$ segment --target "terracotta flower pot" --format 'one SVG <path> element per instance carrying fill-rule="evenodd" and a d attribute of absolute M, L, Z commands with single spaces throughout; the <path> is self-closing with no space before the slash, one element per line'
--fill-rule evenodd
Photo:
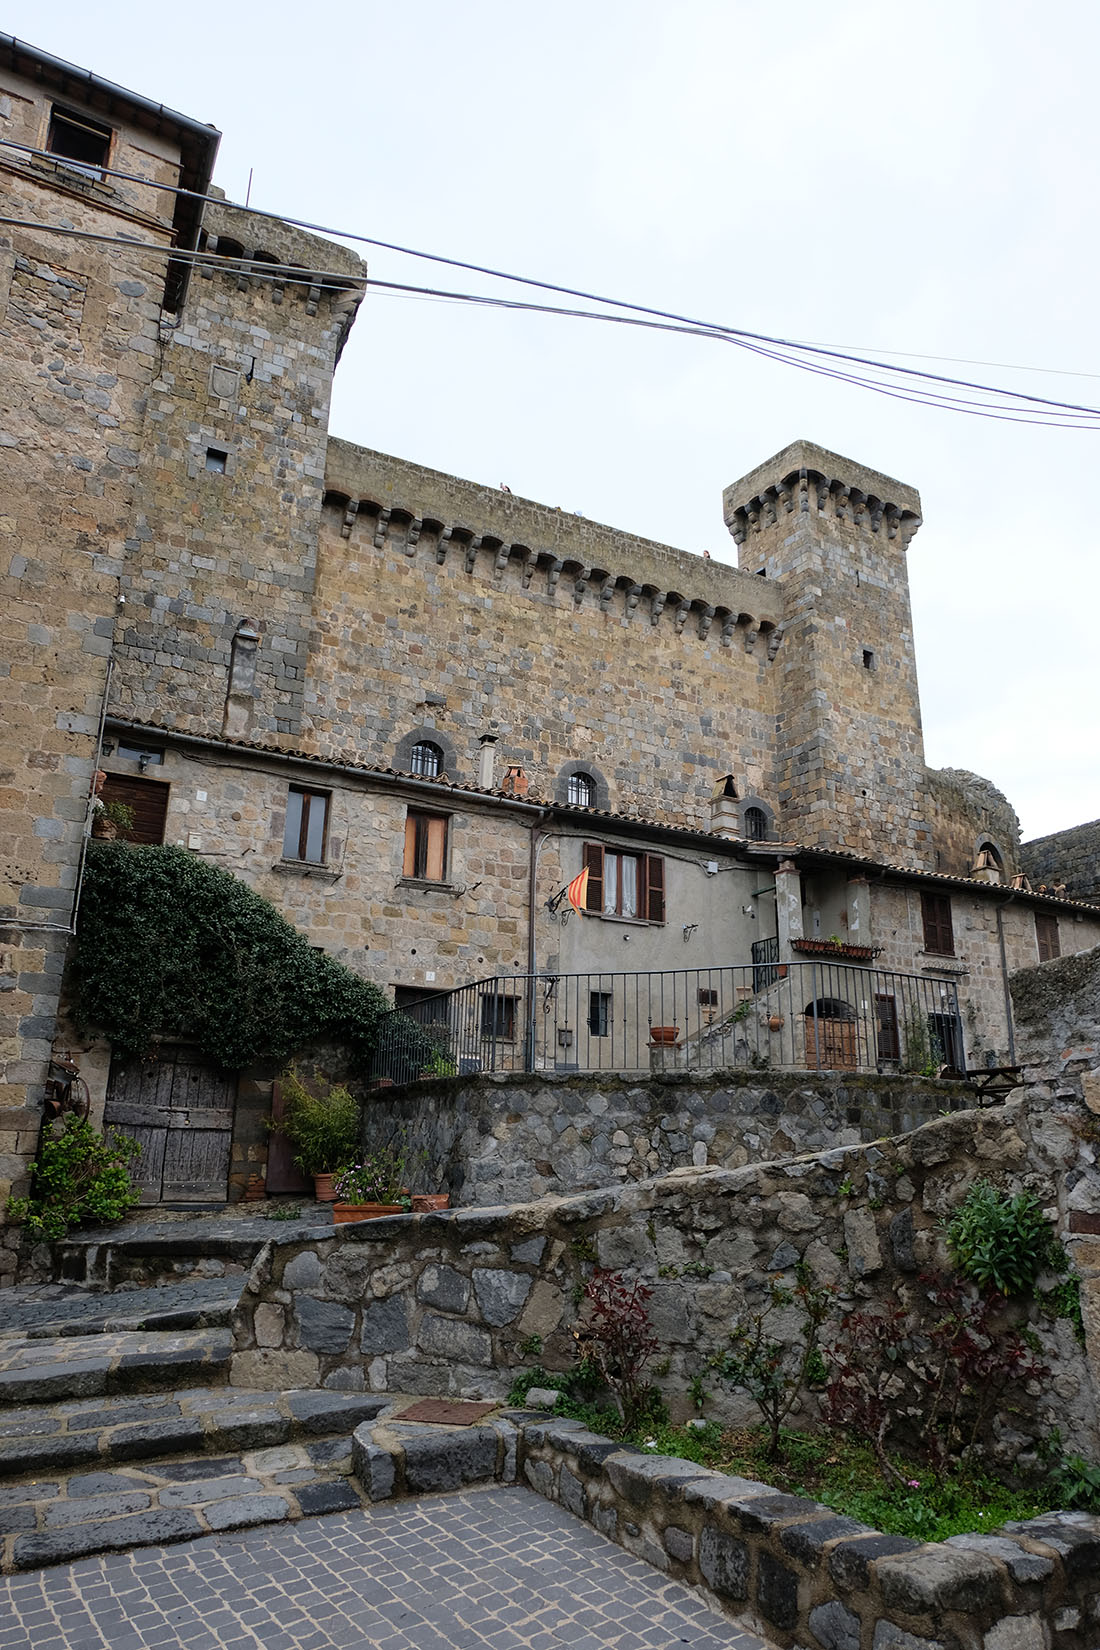
<path fill-rule="evenodd" d="M 352 1204 L 333 1201 L 333 1224 L 339 1224 L 379 1218 L 404 1212 L 401 1205 L 390 1205 L 375 1203 Z"/>
<path fill-rule="evenodd" d="M 671 1046 L 676 1044 L 679 1036 L 679 1026 L 674 1025 L 670 1026 L 650 1026 L 650 1037 L 651 1045 L 660 1046 Z"/>
<path fill-rule="evenodd" d="M 449 1208 L 450 1204 L 449 1194 L 412 1194 L 412 1212 L 417 1213 L 425 1213 Z"/>
<path fill-rule="evenodd" d="M 119 827 L 114 821 L 104 818 L 100 815 L 94 815 L 91 827 L 91 835 L 98 840 L 117 840 L 119 836 Z"/>
<path fill-rule="evenodd" d="M 784 1024 L 784 1020 L 783 1016 L 777 1015 L 772 1015 L 768 1021 L 768 1026 L 770 1031 L 775 1032 L 781 1029 Z"/>
<path fill-rule="evenodd" d="M 313 1176 L 314 1184 L 314 1194 L 317 1201 L 334 1203 L 337 1199 L 334 1184 L 335 1172 L 329 1173 L 318 1173 Z"/>

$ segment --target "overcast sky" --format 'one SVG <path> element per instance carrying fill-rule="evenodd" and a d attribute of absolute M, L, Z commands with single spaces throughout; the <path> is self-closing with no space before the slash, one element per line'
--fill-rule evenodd
<path fill-rule="evenodd" d="M 488 0 L 302 5 L 300 0 L 196 0 L 170 13 L 126 0 L 59 0 L 7 25 L 22 38 L 223 130 L 216 181 L 241 201 L 253 168 L 252 204 L 423 250 L 787 338 L 982 362 L 925 366 L 1100 407 L 1097 304 L 1096 111 L 1100 8 L 1086 0 L 923 0 L 906 7 L 883 0 L 560 0 L 538 7 Z M 721 489 L 795 438 L 806 437 L 918 487 L 925 519 L 909 553 L 928 762 L 977 770 L 1007 793 L 1029 838 L 1100 816 L 1100 740 L 1096 726 L 1100 599 L 1094 503 L 1100 430 L 1042 429 L 916 407 L 700 339 L 377 294 L 367 296 L 337 377 L 332 433 L 689 549 L 736 561 L 721 515 Z M 378 250 L 367 254 L 375 278 L 519 295 L 501 283 Z"/>

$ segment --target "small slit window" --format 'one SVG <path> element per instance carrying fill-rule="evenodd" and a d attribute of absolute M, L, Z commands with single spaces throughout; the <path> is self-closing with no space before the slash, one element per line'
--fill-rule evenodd
<path fill-rule="evenodd" d="M 46 146 L 49 152 L 57 156 L 73 169 L 97 180 L 102 178 L 103 169 L 108 163 L 112 134 L 111 128 L 101 125 L 84 115 L 62 109 L 55 106 L 52 110 Z"/>
<path fill-rule="evenodd" d="M 419 777 L 432 778 L 438 777 L 443 769 L 443 752 L 439 746 L 429 741 L 421 741 L 412 747 L 410 759 L 411 772 Z"/>
<path fill-rule="evenodd" d="M 205 467 L 207 471 L 222 474 L 226 473 L 228 458 L 227 451 L 211 447 L 206 450 Z"/>
<path fill-rule="evenodd" d="M 567 782 L 567 802 L 571 805 L 586 807 L 594 807 L 596 800 L 596 783 L 590 774 L 578 772 L 570 775 Z"/>
<path fill-rule="evenodd" d="M 862 650 L 862 660 L 863 668 L 869 671 L 874 671 L 876 667 L 876 658 L 874 650 L 866 648 Z"/>

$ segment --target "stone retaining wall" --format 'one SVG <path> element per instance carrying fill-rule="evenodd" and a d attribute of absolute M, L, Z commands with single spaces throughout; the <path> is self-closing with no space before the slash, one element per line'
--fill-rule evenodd
<path fill-rule="evenodd" d="M 592 1264 L 642 1277 L 651 1285 L 650 1316 L 668 1366 L 659 1383 L 687 1414 L 685 1394 L 711 1354 L 727 1349 L 731 1322 L 747 1302 L 762 1301 L 776 1277 L 790 1283 L 800 1260 L 837 1289 L 837 1313 L 875 1302 L 913 1303 L 920 1272 L 944 1261 L 942 1221 L 978 1175 L 1035 1190 L 1048 1208 L 1078 1270 L 1093 1370 L 1100 1370 L 1100 1243 L 1076 1222 L 1085 1211 L 1100 1224 L 1100 1180 L 1089 1112 L 1079 1100 L 1024 1102 L 937 1119 L 906 1137 L 735 1169 L 678 1169 L 658 1179 L 523 1205 L 394 1218 L 273 1237 L 254 1266 L 237 1315 L 232 1379 L 236 1385 L 282 1388 L 291 1384 L 496 1398 L 507 1391 L 515 1370 L 540 1362 L 557 1370 L 572 1366 L 577 1305 Z M 1033 1305 L 1030 1324 L 1053 1374 L 994 1443 L 1005 1461 L 1014 1461 L 1055 1425 L 1069 1447 L 1093 1458 L 1100 1454 L 1095 1381 L 1069 1320 L 1044 1317 Z M 750 1401 L 733 1393 L 715 1401 L 713 1412 L 736 1423 L 754 1418 Z M 780 1320 L 776 1332 L 794 1336 L 798 1325 Z"/>
<path fill-rule="evenodd" d="M 403 1144 L 427 1155 L 418 1176 L 427 1189 L 448 1189 L 455 1204 L 515 1203 L 651 1177 L 679 1167 L 738 1167 L 778 1157 L 906 1133 L 944 1112 L 974 1104 L 974 1091 L 967 1085 L 915 1077 L 727 1071 L 714 1074 L 503 1074 L 421 1083 L 375 1096 L 365 1110 L 364 1148 Z"/>
<path fill-rule="evenodd" d="M 725 1611 L 777 1646 L 817 1646 L 824 1650 L 1032 1650 L 1093 1650 L 1100 1639 L 1100 1519 L 1083 1513 L 1058 1513 L 1007 1527 L 1002 1536 L 955 1536 L 943 1544 L 925 1544 L 879 1533 L 831 1509 L 750 1480 L 722 1475 L 682 1460 L 630 1451 L 573 1423 L 522 1418 L 521 1458 L 524 1478 L 537 1492 L 552 1498 L 636 1555 L 681 1581 L 703 1588 Z"/>

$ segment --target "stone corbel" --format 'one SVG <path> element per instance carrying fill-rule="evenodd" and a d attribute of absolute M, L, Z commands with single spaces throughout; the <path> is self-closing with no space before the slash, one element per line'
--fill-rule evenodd
<path fill-rule="evenodd" d="M 749 531 L 754 532 L 759 530 L 760 524 L 760 498 L 754 498 L 744 507 Z"/>
<path fill-rule="evenodd" d="M 884 513 L 886 520 L 888 540 L 896 539 L 899 523 L 899 513 L 896 506 L 886 504 Z"/>
<path fill-rule="evenodd" d="M 800 513 L 807 513 L 809 509 L 809 487 L 808 474 L 806 468 L 802 467 L 799 472 L 798 482 L 799 508 Z"/>
<path fill-rule="evenodd" d="M 711 606 L 705 606 L 699 611 L 698 624 L 698 634 L 700 639 L 704 640 L 708 637 L 715 614 L 715 609 Z"/>
<path fill-rule="evenodd" d="M 751 654 L 754 650 L 759 633 L 755 619 L 749 618 L 747 622 L 747 626 L 744 636 L 744 648 L 746 652 Z"/>
<path fill-rule="evenodd" d="M 445 561 L 453 530 L 451 527 L 444 527 L 439 535 L 436 546 L 436 559 L 438 564 L 442 565 Z"/>
<path fill-rule="evenodd" d="M 738 546 L 742 545 L 747 540 L 747 525 L 745 512 L 740 509 L 735 512 L 733 523 L 730 528 L 731 535 Z"/>
<path fill-rule="evenodd" d="M 625 618 L 628 623 L 632 621 L 635 615 L 643 589 L 642 585 L 635 583 L 626 587 L 624 594 L 625 595 L 624 608 Z"/>
<path fill-rule="evenodd" d="M 316 315 L 321 296 L 321 288 L 319 284 L 313 284 L 308 287 L 306 298 L 306 313 L 310 316 Z"/>
<path fill-rule="evenodd" d="M 731 646 L 732 637 L 737 625 L 737 617 L 736 613 L 728 612 L 723 620 L 720 638 L 720 645 L 727 647 Z"/>
<path fill-rule="evenodd" d="M 763 526 L 770 526 L 775 524 L 777 519 L 776 498 L 774 489 L 769 489 L 762 495 L 761 502 L 762 508 Z"/>
<path fill-rule="evenodd" d="M 651 624 L 656 625 L 659 621 L 667 599 L 667 592 L 655 591 L 651 599 Z"/>
<path fill-rule="evenodd" d="M 767 653 L 767 658 L 769 662 L 773 661 L 777 653 L 783 634 L 782 627 L 776 626 L 769 634 L 768 638 Z"/>
<path fill-rule="evenodd" d="M 582 603 L 587 590 L 591 569 L 582 565 L 573 585 L 573 600 L 578 606 Z"/>
<path fill-rule="evenodd" d="M 829 496 L 830 486 L 828 478 L 819 473 L 814 473 L 814 483 L 817 496 L 816 500 L 819 513 L 823 513 Z"/>
<path fill-rule="evenodd" d="M 610 608 L 615 592 L 615 583 L 611 577 L 605 579 L 600 591 L 599 604 L 602 611 L 608 612 Z"/>
<path fill-rule="evenodd" d="M 494 576 L 497 580 L 501 578 L 508 563 L 510 554 L 510 546 L 506 543 L 502 543 L 498 548 L 494 561 Z"/>
<path fill-rule="evenodd" d="M 350 500 L 346 507 L 341 530 L 341 536 L 346 539 L 350 538 L 358 514 L 359 500 Z"/>
<path fill-rule="evenodd" d="M 522 567 L 522 586 L 525 590 L 529 589 L 538 563 L 538 551 L 530 549 L 524 552 Z"/>
<path fill-rule="evenodd" d="M 884 508 L 883 501 L 871 495 L 868 501 L 870 526 L 873 533 L 877 533 L 882 519 Z"/>
<path fill-rule="evenodd" d="M 470 539 L 466 547 L 464 561 L 464 567 L 467 574 L 472 574 L 476 563 L 478 552 L 482 544 L 482 537 L 475 536 Z"/>
<path fill-rule="evenodd" d="M 422 518 L 413 518 L 408 527 L 405 546 L 405 554 L 410 557 L 414 557 L 423 526 Z"/>
<path fill-rule="evenodd" d="M 559 558 L 553 558 L 550 562 L 548 569 L 548 590 L 551 595 L 555 594 L 564 562 Z"/>
<path fill-rule="evenodd" d="M 852 515 L 853 523 L 857 526 L 862 525 L 866 518 L 867 512 L 867 496 L 857 489 L 853 488 L 849 495 L 852 508 Z"/>
<path fill-rule="evenodd" d="M 777 499 L 785 513 L 790 513 L 793 508 L 793 498 L 791 489 L 788 481 L 783 481 L 777 485 Z"/>
<path fill-rule="evenodd" d="M 675 631 L 677 636 L 682 634 L 691 605 L 690 600 L 685 598 L 680 600 L 677 606 L 674 619 Z"/>
<path fill-rule="evenodd" d="M 391 517 L 391 509 L 387 507 L 380 510 L 376 526 L 374 538 L 374 547 L 380 549 L 384 548 L 388 525 Z"/>
<path fill-rule="evenodd" d="M 848 517 L 849 489 L 842 483 L 836 483 L 833 493 L 834 509 L 836 519 L 843 520 Z"/>

